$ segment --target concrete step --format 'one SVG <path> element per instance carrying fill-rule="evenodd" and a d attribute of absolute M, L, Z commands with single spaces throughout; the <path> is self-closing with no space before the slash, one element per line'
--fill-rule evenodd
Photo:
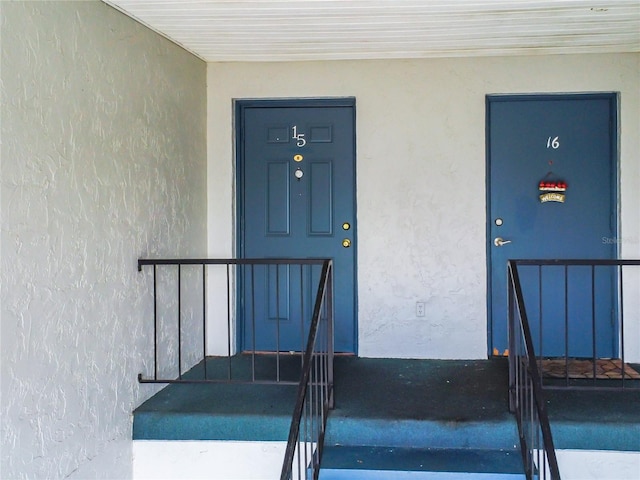
<path fill-rule="evenodd" d="M 336 408 L 329 413 L 326 440 L 327 445 L 364 445 L 386 447 L 499 449 L 512 449 L 519 445 L 516 421 L 508 410 L 508 366 L 503 359 L 488 361 L 433 361 L 349 358 L 337 357 L 335 372 L 335 388 Z"/>
<path fill-rule="evenodd" d="M 525 479 L 520 452 L 513 450 L 490 450 L 476 449 L 408 448 L 360 446 L 331 446 L 324 449 L 320 480 L 350 480 L 369 479 L 373 480 L 420 479 L 451 479 L 455 478 L 474 479 Z"/>
<path fill-rule="evenodd" d="M 519 448 L 517 425 L 512 416 L 502 421 L 480 421 L 448 422 L 428 420 L 360 418 L 348 418 L 332 412 L 328 418 L 325 444 L 330 446 L 337 445 L 352 446 L 365 445 L 375 447 L 382 447 L 450 449 L 511 450 Z"/>

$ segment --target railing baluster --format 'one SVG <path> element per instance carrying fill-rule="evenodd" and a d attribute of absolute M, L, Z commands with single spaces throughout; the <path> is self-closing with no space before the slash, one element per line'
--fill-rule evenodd
<path fill-rule="evenodd" d="M 178 378 L 182 380 L 182 340 L 181 335 L 182 331 L 181 324 L 181 271 L 181 264 L 178 264 L 178 319 Z"/>
<path fill-rule="evenodd" d="M 546 456 L 544 453 L 544 448 L 540 448 L 542 444 L 540 437 L 540 429 L 535 429 L 535 433 L 536 439 L 535 443 L 536 447 L 535 449 L 536 463 L 538 467 L 539 472 L 541 467 L 544 473 L 543 475 L 546 479 Z"/>
<path fill-rule="evenodd" d="M 619 312 L 618 319 L 619 317 L 618 327 L 620 331 L 620 351 L 622 374 L 622 388 L 626 387 L 625 386 L 626 375 L 625 360 L 625 350 L 624 331 L 625 333 L 624 324 L 624 307 L 623 284 L 624 286 L 623 277 L 623 265 L 618 265 L 618 269 L 619 283 L 618 282 L 619 297 L 618 304 Z"/>
<path fill-rule="evenodd" d="M 328 375 L 328 381 L 329 397 L 328 408 L 333 409 L 334 405 L 334 394 L 333 390 L 334 380 L 334 366 L 333 362 L 334 354 L 334 293 L 334 275 L 333 264 L 329 264 L 327 275 L 325 295 L 326 308 L 327 312 L 327 330 L 326 328 L 328 347 L 328 366 L 329 370 Z"/>
<path fill-rule="evenodd" d="M 304 404 L 304 436 L 302 442 L 304 449 L 304 462 L 303 464 L 304 468 L 305 473 L 307 467 L 306 467 L 309 463 L 307 443 L 309 436 L 309 419 L 311 416 L 309 410 L 309 402 L 307 398 Z M 305 475 L 306 478 L 306 472 Z"/>
<path fill-rule="evenodd" d="M 516 378 L 517 370 L 514 360 L 519 357 L 517 352 L 514 331 L 514 322 L 508 321 L 507 323 L 508 339 L 508 347 L 510 355 L 508 356 L 509 372 L 508 370 L 509 380 L 508 398 L 509 410 L 512 414 L 515 412 L 515 394 L 517 386 Z M 508 283 L 507 296 L 507 311 L 508 319 L 514 318 L 514 301 L 512 289 L 510 286 L 510 271 L 507 270 Z"/>
<path fill-rule="evenodd" d="M 154 306 L 153 310 L 154 324 L 154 380 L 158 380 L 158 327 L 157 304 L 157 268 L 155 264 L 153 267 L 153 294 Z"/>
<path fill-rule="evenodd" d="M 250 268 L 251 276 L 251 290 L 250 288 L 251 296 L 251 314 L 252 336 L 252 343 L 251 364 L 252 382 L 256 380 L 255 372 L 256 338 L 256 326 L 255 303 L 255 271 L 254 266 L 252 263 Z M 268 276 L 268 269 L 266 273 Z M 268 303 L 266 309 L 268 310 Z M 268 311 L 267 314 L 268 317 Z"/>
<path fill-rule="evenodd" d="M 280 328 L 281 324 L 280 305 L 280 272 L 279 265 L 277 264 L 275 265 L 276 273 L 275 277 L 276 279 L 276 375 L 278 382 L 280 379 Z"/>
<path fill-rule="evenodd" d="M 207 334 L 206 323 L 207 325 L 206 316 L 206 266 L 204 263 L 202 266 L 202 303 L 203 333 L 203 367 L 204 377 L 205 381 L 208 377 L 207 372 Z"/>
<path fill-rule="evenodd" d="M 565 377 L 566 385 L 569 386 L 569 328 L 568 305 L 569 305 L 568 298 L 568 265 L 564 265 L 564 314 L 565 336 L 565 350 L 564 354 L 565 364 Z M 542 351 L 541 354 L 545 354 Z"/>
<path fill-rule="evenodd" d="M 305 326 L 306 316 L 304 300 L 305 287 L 304 276 L 304 265 L 301 264 L 299 269 L 300 273 L 300 296 L 299 300 L 300 306 L 300 336 L 301 344 L 300 352 L 303 352 L 305 347 Z M 303 364 L 303 355 L 301 355 L 301 368 Z"/>
<path fill-rule="evenodd" d="M 529 429 L 530 445 L 532 445 L 534 449 L 537 448 L 537 444 L 535 442 L 535 437 L 536 429 L 531 427 L 537 424 L 535 418 L 534 409 L 533 388 L 527 388 L 527 404 L 529 415 Z M 531 455 L 531 464 L 530 466 L 533 473 L 535 470 L 535 466 L 533 462 L 533 456 Z"/>
<path fill-rule="evenodd" d="M 539 322 L 539 334 L 538 332 L 539 340 L 539 351 L 541 356 L 540 365 L 542 367 L 542 356 L 544 355 L 543 344 L 543 331 L 544 333 L 543 324 L 543 301 L 542 278 L 542 267 L 540 264 L 538 267 L 538 286 L 539 308 L 539 313 L 540 317 Z"/>
<path fill-rule="evenodd" d="M 592 338 L 592 366 L 593 384 L 596 385 L 596 369 L 597 349 L 597 336 L 596 321 L 595 280 L 595 265 L 591 265 L 591 310 L 592 314 L 591 318 Z"/>
<path fill-rule="evenodd" d="M 227 376 L 230 381 L 232 378 L 232 340 L 231 336 L 232 336 L 231 312 L 232 306 L 231 283 L 232 281 L 230 271 L 231 266 L 227 263 L 226 268 L 226 279 L 225 283 L 226 291 L 226 296 L 227 326 L 226 324 L 227 332 L 227 359 L 228 357 L 227 366 Z M 238 270 L 237 266 L 235 270 L 236 278 L 236 282 L 241 280 L 237 279 L 238 274 Z"/>

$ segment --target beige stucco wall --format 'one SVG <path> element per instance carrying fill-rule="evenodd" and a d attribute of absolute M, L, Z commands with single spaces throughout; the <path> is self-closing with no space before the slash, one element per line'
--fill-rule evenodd
<path fill-rule="evenodd" d="M 620 193 L 622 257 L 640 259 L 640 90 L 640 54 L 616 54 L 610 55 L 503 57 L 485 58 L 245 64 L 215 63 L 208 64 L 209 254 L 226 256 L 233 253 L 234 203 L 232 100 L 244 98 L 355 96 L 357 113 L 357 176 L 359 353 L 364 356 L 438 358 L 483 358 L 487 353 L 485 210 L 485 94 L 496 93 L 578 92 L 613 91 L 621 92 L 621 188 Z M 626 338 L 640 339 L 640 322 L 633 322 Z M 415 301 L 426 301 L 426 317 L 415 316 Z"/>
<path fill-rule="evenodd" d="M 206 254 L 206 63 L 102 3 L 91 2 L 1 2 L 1 225 L 1 465 L 1 479 L 130 478 L 132 474 L 131 410 L 155 389 L 137 384 L 137 373 L 150 371 L 153 305 L 149 293 L 149 275 L 137 272 L 137 258 L 153 256 L 201 256 Z"/>

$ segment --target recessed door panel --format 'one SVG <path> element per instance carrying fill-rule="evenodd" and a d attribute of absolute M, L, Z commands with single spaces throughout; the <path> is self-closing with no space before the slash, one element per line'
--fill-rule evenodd
<path fill-rule="evenodd" d="M 334 217 L 333 212 L 333 195 L 332 162 L 314 162 L 310 164 L 309 172 L 310 176 L 309 181 L 309 235 L 326 235 L 331 236 L 333 232 Z"/>
<path fill-rule="evenodd" d="M 267 227 L 266 231 L 267 235 L 285 235 L 289 234 L 289 222 L 290 218 L 289 207 L 289 165 L 285 162 L 268 162 L 266 166 L 267 185 L 265 190 L 266 196 L 264 204 L 266 205 L 266 218 L 265 223 Z"/>

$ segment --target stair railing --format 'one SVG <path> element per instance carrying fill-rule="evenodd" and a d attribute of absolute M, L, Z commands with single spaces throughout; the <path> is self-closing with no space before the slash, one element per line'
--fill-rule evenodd
<path fill-rule="evenodd" d="M 538 478 L 556 480 L 561 480 L 541 382 L 529 324 L 527 317 L 517 265 L 514 261 L 509 261 L 507 270 L 508 278 L 508 318 L 509 340 L 509 408 L 516 416 L 525 472 L 528 479 Z"/>
<path fill-rule="evenodd" d="M 626 318 L 636 318 L 640 312 L 640 305 L 637 294 L 640 286 L 640 260 L 624 259 L 527 259 L 510 261 L 517 268 L 527 307 L 529 325 L 532 329 L 532 343 L 536 351 L 539 370 L 544 370 L 541 382 L 542 390 L 586 390 L 615 391 L 640 389 L 640 376 L 627 359 L 637 357 L 638 347 Z"/>
<path fill-rule="evenodd" d="M 333 308 L 332 285 L 333 281 L 332 262 L 328 260 L 324 263 L 316 298 L 311 325 L 304 357 L 302 371 L 280 478 L 282 480 L 318 479 L 328 413 L 333 406 Z"/>
<path fill-rule="evenodd" d="M 138 259 L 138 269 L 148 275 L 150 301 L 153 305 L 152 322 L 144 328 L 151 334 L 147 346 L 151 360 L 146 367 L 147 373 L 138 375 L 139 383 L 241 383 L 298 385 L 314 302 L 313 293 L 327 266 L 327 259 L 270 258 L 266 259 L 175 259 Z M 267 325 L 276 345 L 264 348 L 260 327 Z M 285 328 L 291 337 L 285 345 L 282 340 Z M 330 294 L 323 290 L 327 302 L 331 301 Z M 238 343 L 244 344 L 241 352 L 236 349 Z"/>

